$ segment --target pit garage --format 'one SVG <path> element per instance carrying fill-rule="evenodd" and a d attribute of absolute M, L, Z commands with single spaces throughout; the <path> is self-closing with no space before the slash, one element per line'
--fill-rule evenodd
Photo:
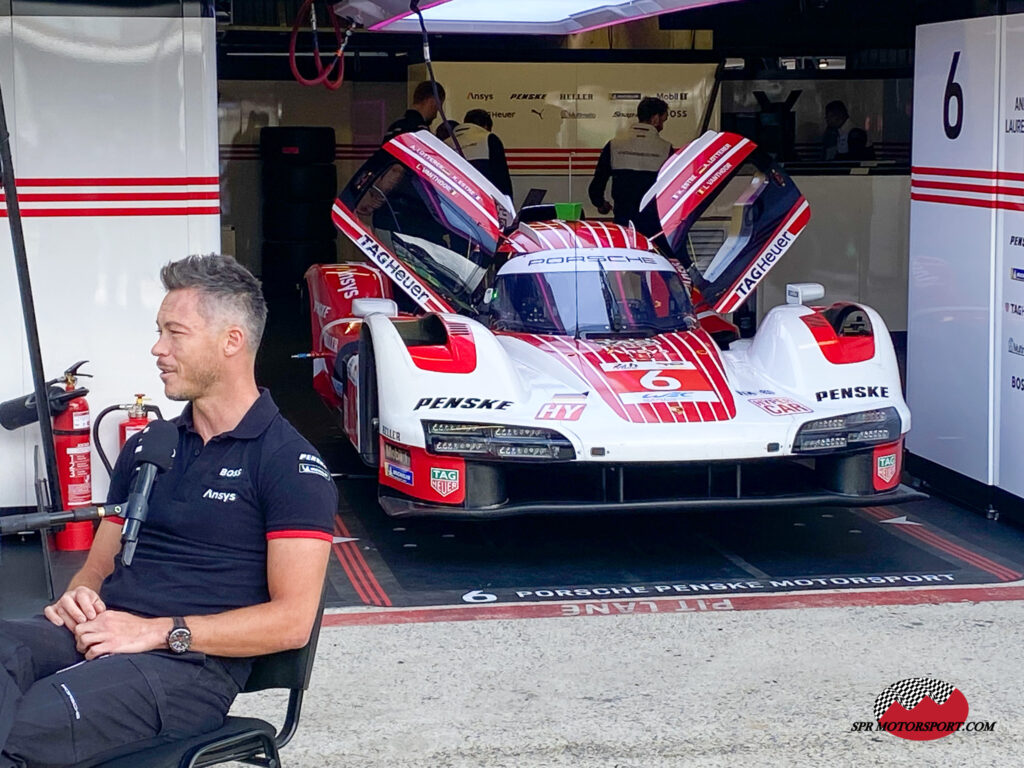
<path fill-rule="evenodd" d="M 855 0 L 653 0 L 591 3 L 409 2 L 12 2 L 0 7 L 0 87 L 8 130 L 0 298 L 5 329 L 0 389 L 0 620 L 37 615 L 82 567 L 107 495 L 109 465 L 134 430 L 178 413 L 149 357 L 162 265 L 190 253 L 228 253 L 261 279 L 269 311 L 255 378 L 322 458 L 338 490 L 318 647 L 297 733 L 280 750 L 284 765 L 800 765 L 922 760 L 915 740 L 941 740 L 942 760 L 1006 766 L 1020 750 L 1020 653 L 1011 641 L 1024 616 L 1024 486 L 1018 464 L 1022 393 L 1024 174 L 1019 73 L 1024 53 L 1024 5 L 1014 2 L 891 2 L 885 12 Z M 651 168 L 634 218 L 622 219 L 622 175 L 595 191 L 594 175 L 644 119 L 648 96 L 665 108 L 654 134 L 671 147 Z M 231 712 L 290 726 L 285 694 L 269 691 L 241 695 Z M 418 83 L 440 108 L 421 132 L 388 130 L 415 103 Z M 905 722 L 930 723 L 965 698 L 955 729 L 896 728 L 893 700 Z M 496 136 L 508 175 L 492 179 Z"/>

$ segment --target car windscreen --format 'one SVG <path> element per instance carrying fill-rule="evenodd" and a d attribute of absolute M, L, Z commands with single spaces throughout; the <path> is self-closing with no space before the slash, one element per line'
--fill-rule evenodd
<path fill-rule="evenodd" d="M 644 336 L 695 328 L 696 322 L 688 293 L 675 271 L 601 270 L 500 274 L 491 292 L 490 311 L 491 327 L 496 330 L 554 335 L 607 336 Z"/>

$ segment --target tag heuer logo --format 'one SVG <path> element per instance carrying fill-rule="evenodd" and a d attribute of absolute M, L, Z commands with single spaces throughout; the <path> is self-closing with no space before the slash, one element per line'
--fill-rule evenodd
<path fill-rule="evenodd" d="M 896 472 L 896 454 L 890 454 L 878 457 L 877 461 L 876 472 L 879 478 L 887 483 L 891 482 Z"/>
<path fill-rule="evenodd" d="M 440 496 L 445 497 L 458 490 L 460 485 L 460 471 L 453 469 L 441 469 L 432 467 L 430 471 L 430 482 L 431 486 Z"/>

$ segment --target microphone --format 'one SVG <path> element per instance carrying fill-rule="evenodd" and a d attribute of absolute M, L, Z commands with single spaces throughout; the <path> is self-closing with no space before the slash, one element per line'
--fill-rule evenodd
<path fill-rule="evenodd" d="M 170 422 L 161 420 L 154 420 L 141 432 L 142 436 L 134 451 L 133 464 L 136 468 L 124 515 L 125 521 L 121 537 L 122 549 L 121 558 L 124 566 L 130 566 L 133 558 L 141 525 L 145 520 L 148 513 L 148 498 L 157 474 L 170 469 L 178 442 L 178 428 Z"/>
<path fill-rule="evenodd" d="M 112 516 L 122 516 L 127 508 L 125 503 L 116 504 L 84 507 L 54 512 L 37 512 L 4 516 L 0 516 L 0 536 L 48 528 L 75 522 L 89 521 Z"/>

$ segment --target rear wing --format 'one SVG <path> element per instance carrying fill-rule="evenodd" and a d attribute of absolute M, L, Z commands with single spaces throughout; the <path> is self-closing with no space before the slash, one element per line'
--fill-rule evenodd
<path fill-rule="evenodd" d="M 702 294 L 717 313 L 732 312 L 743 304 L 807 224 L 810 216 L 809 206 L 786 172 L 751 141 L 737 134 L 709 132 L 674 154 L 663 166 L 656 181 L 640 203 L 643 211 L 651 205 L 662 227 L 661 233 L 670 253 L 693 273 Z M 707 214 L 727 223 L 725 240 L 708 264 L 697 265 L 689 234 L 695 223 Z"/>

